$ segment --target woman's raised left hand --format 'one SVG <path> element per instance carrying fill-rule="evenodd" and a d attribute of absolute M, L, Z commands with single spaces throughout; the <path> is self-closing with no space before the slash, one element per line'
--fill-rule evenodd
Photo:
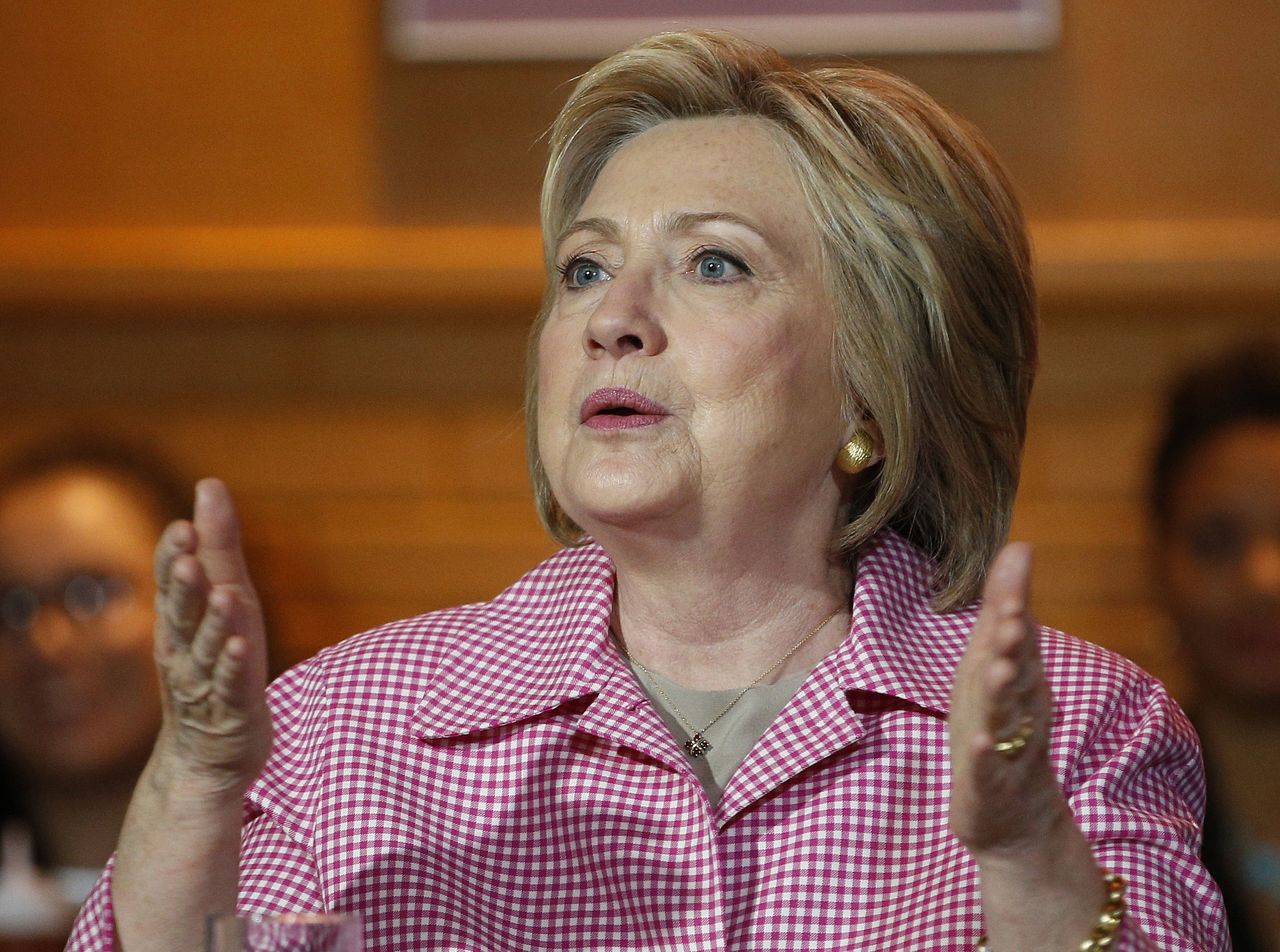
<path fill-rule="evenodd" d="M 1048 750 L 1054 706 L 1040 657 L 1039 631 L 1030 613 L 1031 546 L 1016 542 L 1005 547 L 992 563 L 984 589 L 982 607 L 955 675 L 949 720 L 952 775 L 950 818 L 951 828 L 977 861 L 981 882 L 984 915 L 992 949 L 1075 949 L 1096 921 L 1106 893 L 1102 873 L 1055 777 Z"/>
<path fill-rule="evenodd" d="M 1050 758 L 1050 732 L 1053 725 L 1053 701 L 1039 653 L 1039 630 L 1030 613 L 1030 545 L 1015 542 L 1001 550 L 988 573 L 981 607 L 951 689 L 951 827 L 977 862 L 990 949 L 1075 949 L 1096 923 L 1107 894 L 1101 871 L 1057 781 Z"/>
<path fill-rule="evenodd" d="M 1052 770 L 1047 747 L 1052 723 L 1052 700 L 1040 660 L 1038 629 L 1030 614 L 1030 545 L 1016 542 L 1005 547 L 993 562 L 984 589 L 982 606 L 967 649 L 955 673 L 949 721 L 952 765 L 951 828 L 974 854 L 1009 852 L 1037 844 L 1045 834 L 1048 825 L 1060 820 L 1067 807 Z M 996 749 L 1002 741 L 1014 748 L 1006 753 Z"/>

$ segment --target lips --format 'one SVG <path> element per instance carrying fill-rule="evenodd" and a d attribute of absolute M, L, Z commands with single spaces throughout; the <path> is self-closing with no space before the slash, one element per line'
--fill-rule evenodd
<path fill-rule="evenodd" d="M 667 409 L 655 401 L 627 388 L 600 388 L 590 394 L 583 402 L 580 413 L 580 423 L 596 430 L 608 430 L 631 429 L 653 425 L 661 421 L 667 414 Z"/>

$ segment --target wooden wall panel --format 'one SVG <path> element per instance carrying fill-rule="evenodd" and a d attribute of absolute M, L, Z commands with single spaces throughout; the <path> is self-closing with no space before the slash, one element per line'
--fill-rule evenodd
<path fill-rule="evenodd" d="M 0 224 L 321 222 L 526 223 L 533 220 L 544 152 L 539 138 L 583 63 L 404 64 L 390 61 L 380 49 L 379 4 L 368 0 L 223 0 L 195 5 L 179 0 L 136 0 L 128 5 L 59 2 L 0 5 Z M 1280 58 L 1273 55 L 1280 10 L 1272 0 L 1209 4 L 1201 0 L 1168 0 L 1162 4 L 1074 0 L 1064 5 L 1064 36 L 1058 48 L 1037 53 L 868 57 L 913 79 L 984 129 L 1011 167 L 1034 216 L 1041 218 L 1276 217 L 1280 212 L 1280 168 L 1270 160 L 1280 125 Z"/>
<path fill-rule="evenodd" d="M 272 2 L 149 0 L 101 4 L 57 1 L 0 4 L 0 153 L 0 219 L 6 223 L 47 224 L 195 223 L 349 221 L 367 219 L 377 188 L 369 96 L 377 55 L 376 5 L 359 0 L 276 0 Z"/>
<path fill-rule="evenodd" d="M 295 660 L 354 631 L 394 618 L 491 596 L 554 549 L 536 520 L 525 472 L 520 373 L 526 328 L 518 324 L 462 325 L 446 334 L 439 324 L 360 323 L 335 327 L 296 321 L 168 322 L 70 321 L 43 328 L 16 316 L 0 321 L 7 363 L 15 372 L 0 375 L 0 406 L 5 407 L 0 456 L 50 431 L 90 429 L 142 440 L 164 450 L 189 476 L 218 475 L 232 486 L 245 511 L 247 540 L 278 628 L 278 655 Z"/>
<path fill-rule="evenodd" d="M 544 148 L 539 138 L 583 63 L 406 64 L 389 61 L 379 46 L 379 5 L 365 0 L 141 1 L 125 5 L 0 3 L 0 455 L 40 433 L 74 424 L 113 428 L 155 441 L 193 475 L 213 472 L 230 480 L 244 504 L 254 559 L 272 601 L 282 658 L 295 658 L 355 630 L 398 616 L 491 595 L 552 549 L 536 524 L 525 478 L 520 413 L 524 334 L 539 294 L 536 199 Z M 1148 577 L 1141 487 L 1160 389 L 1171 369 L 1237 335 L 1275 327 L 1280 295 L 1280 109 L 1279 7 L 1271 0 L 1140 4 L 1071 0 L 1060 47 L 1031 54 L 872 57 L 913 79 L 983 128 L 1012 169 L 1034 222 L 1046 300 L 1044 352 L 1014 533 L 1037 544 L 1037 606 L 1044 620 L 1123 651 L 1179 684 L 1179 672 Z"/>
<path fill-rule="evenodd" d="M 1248 0 L 1216 5 L 1197 0 L 1134 3 L 1111 0 L 1072 0 L 1063 4 L 1064 36 L 1058 48 L 1036 53 L 866 56 L 859 59 L 902 73 L 981 128 L 1010 167 L 1032 215 L 1038 218 L 1152 218 L 1273 217 L 1280 214 L 1280 167 L 1266 159 L 1280 135 L 1280 62 L 1273 39 L 1280 31 L 1280 8 L 1271 0 Z M 383 61 L 375 92 L 387 121 L 378 126 L 379 148 L 387 158 L 384 212 L 397 221 L 510 221 L 532 218 L 543 153 L 538 140 L 570 82 L 586 63 L 402 64 Z M 486 122 L 491 119 L 515 144 L 494 149 Z M 451 130 L 442 142 L 436 117 Z"/>
<path fill-rule="evenodd" d="M 73 320 L 38 327 L 18 317 L 0 321 L 9 371 L 0 377 L 0 405 L 6 407 L 0 455 L 46 431 L 85 425 L 144 438 L 167 450 L 190 475 L 217 474 L 232 484 L 245 509 L 249 542 L 277 621 L 281 657 L 296 658 L 382 620 L 491 596 L 554 548 L 536 521 L 525 472 L 520 374 L 525 328 L 520 323 L 452 324 L 444 347 L 438 323 L 258 321 L 188 322 Z M 1274 330 L 1274 309 L 1264 302 L 1248 306 L 1168 303 L 1158 315 L 1141 309 L 1070 312 L 1052 308 L 1045 318 L 1043 372 L 1036 394 L 1013 535 L 1037 546 L 1036 606 L 1043 621 L 1123 651 L 1178 685 L 1180 676 L 1150 584 L 1142 493 L 1159 395 L 1173 368 L 1238 336 Z M 369 354 L 390 353 L 394 372 Z"/>

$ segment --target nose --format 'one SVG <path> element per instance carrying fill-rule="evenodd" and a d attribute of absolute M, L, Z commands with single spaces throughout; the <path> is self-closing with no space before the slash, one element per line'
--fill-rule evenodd
<path fill-rule="evenodd" d="M 27 636 L 34 651 L 47 663 L 57 663 L 66 657 L 75 647 L 77 640 L 76 622 L 65 612 L 45 605 L 37 615 Z"/>
<path fill-rule="evenodd" d="M 652 356 L 666 348 L 666 336 L 657 314 L 654 288 L 646 276 L 633 270 L 624 270 L 609 281 L 588 320 L 584 332 L 584 348 L 590 357 L 599 358 L 608 355 L 618 359 L 629 354 Z"/>

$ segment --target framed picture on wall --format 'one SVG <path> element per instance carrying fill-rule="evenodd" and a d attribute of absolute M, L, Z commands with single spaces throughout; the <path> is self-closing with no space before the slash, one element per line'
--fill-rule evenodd
<path fill-rule="evenodd" d="M 389 46 L 398 57 L 412 60 L 515 59 L 596 59 L 625 47 L 643 37 L 664 30 L 695 28 L 727 29 L 794 54 L 822 54 L 1018 50 L 1046 48 L 1057 40 L 1060 27 L 1058 0 L 385 0 Z"/>

